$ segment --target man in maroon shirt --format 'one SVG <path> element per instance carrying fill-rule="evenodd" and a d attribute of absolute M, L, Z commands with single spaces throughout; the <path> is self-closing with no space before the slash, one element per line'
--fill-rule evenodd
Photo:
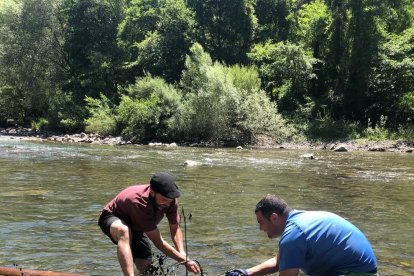
<path fill-rule="evenodd" d="M 104 207 L 98 223 L 102 230 L 117 246 L 117 256 L 124 275 L 134 276 L 134 263 L 139 271 L 143 272 L 150 265 L 152 255 L 149 240 L 160 250 L 169 257 L 179 262 L 184 262 L 188 271 L 198 274 L 200 269 L 196 262 L 189 260 L 184 249 L 183 239 L 183 235 L 179 225 L 180 219 L 178 211 L 178 199 L 180 192 L 175 183 L 174 179 L 170 174 L 160 172 L 153 175 L 149 184 L 143 185 L 137 185 L 128 187 L 122 191 Z M 172 246 L 163 239 L 157 225 L 165 214 L 168 219 L 171 237 L 175 247 Z"/>

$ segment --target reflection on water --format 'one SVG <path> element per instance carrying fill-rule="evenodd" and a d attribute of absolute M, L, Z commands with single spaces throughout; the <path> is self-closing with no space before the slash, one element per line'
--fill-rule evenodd
<path fill-rule="evenodd" d="M 192 214 L 191 222 L 187 221 L 187 236 L 190 257 L 198 259 L 207 275 L 218 275 L 232 267 L 248 267 L 269 258 L 276 253 L 277 240 L 268 240 L 265 234 L 260 232 L 254 214 L 254 207 L 258 200 L 267 193 L 276 193 L 285 198 L 292 207 L 300 209 L 321 209 L 335 212 L 349 219 L 366 233 L 373 246 L 379 261 L 381 275 L 414 275 L 414 242 L 412 237 L 414 221 L 414 159 L 412 154 L 368 152 L 339 153 L 324 151 L 313 151 L 318 160 L 305 160 L 298 158 L 304 151 L 275 150 L 172 148 L 155 148 L 140 146 L 105 146 L 38 143 L 2 139 L 0 143 L 0 176 L 1 182 L 0 199 L 2 210 L 0 214 L 0 265 L 18 264 L 25 268 L 36 269 L 81 272 L 99 275 L 120 275 L 115 248 L 95 224 L 102 206 L 125 186 L 137 183 L 146 183 L 154 171 L 166 171 L 175 175 L 182 191 L 181 204 L 186 212 Z M 201 166 L 191 167 L 183 166 L 184 161 L 189 159 L 201 162 Z M 160 227 L 167 241 L 169 236 L 165 222 Z"/>

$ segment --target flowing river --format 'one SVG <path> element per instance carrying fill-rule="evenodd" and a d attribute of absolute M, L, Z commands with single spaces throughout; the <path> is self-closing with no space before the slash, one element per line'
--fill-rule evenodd
<path fill-rule="evenodd" d="M 14 264 L 27 269 L 34 269 L 84 273 L 109 276 L 122 274 L 116 258 L 116 248 L 97 226 L 97 220 L 102 206 L 126 186 L 139 183 L 148 183 L 152 173 L 163 170 L 174 175 L 182 192 L 180 203 L 186 215 L 186 240 L 190 257 L 199 261 L 206 275 L 221 275 L 227 270 L 233 267 L 247 268 L 275 255 L 278 239 L 269 240 L 264 232 L 260 232 L 254 214 L 255 205 L 267 193 L 277 194 L 286 199 L 290 206 L 297 209 L 333 211 L 350 220 L 364 232 L 372 244 L 377 256 L 381 275 L 414 275 L 414 155 L 409 153 L 351 152 L 342 153 L 326 151 L 315 151 L 271 149 L 195 148 L 178 147 L 118 146 L 44 143 L 0 138 L 0 266 L 10 266 Z M 164 238 L 170 240 L 166 219 L 159 225 Z M 195 167 L 182 166 L 185 160 L 193 160 L 202 163 Z M 301 154 L 313 152 L 317 160 L 300 159 Z M 176 275 L 186 275 L 177 267 Z"/>

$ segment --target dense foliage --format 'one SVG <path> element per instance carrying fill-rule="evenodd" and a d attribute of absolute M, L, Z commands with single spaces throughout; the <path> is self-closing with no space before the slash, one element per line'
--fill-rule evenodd
<path fill-rule="evenodd" d="M 97 132 L 103 135 L 122 135 L 135 142 L 164 141 L 230 143 L 253 143 L 263 134 L 278 141 L 301 138 L 351 138 L 364 137 L 385 139 L 402 137 L 413 139 L 414 99 L 414 3 L 409 0 L 222 0 L 3 0 L 0 5 L 0 127 L 14 124 L 48 130 Z"/>

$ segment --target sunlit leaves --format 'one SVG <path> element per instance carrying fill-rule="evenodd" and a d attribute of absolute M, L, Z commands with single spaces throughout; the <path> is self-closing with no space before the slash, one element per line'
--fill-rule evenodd
<path fill-rule="evenodd" d="M 264 82 L 265 89 L 270 95 L 274 99 L 278 101 L 280 110 L 291 110 L 297 108 L 298 104 L 302 103 L 308 92 L 308 81 L 315 77 L 312 71 L 312 67 L 316 60 L 300 46 L 290 43 L 268 43 L 261 45 L 256 45 L 253 49 L 249 56 L 252 60 L 258 66 L 260 75 Z"/>
<path fill-rule="evenodd" d="M 127 10 L 125 19 L 121 22 L 118 35 L 119 42 L 129 53 L 129 60 L 124 68 L 131 72 L 135 76 L 142 76 L 144 72 L 148 72 L 155 76 L 160 76 L 170 82 L 177 81 L 184 66 L 185 55 L 193 41 L 194 15 L 185 5 L 184 1 L 180 0 L 166 0 L 154 1 L 143 0 L 139 1 L 133 1 Z"/>

